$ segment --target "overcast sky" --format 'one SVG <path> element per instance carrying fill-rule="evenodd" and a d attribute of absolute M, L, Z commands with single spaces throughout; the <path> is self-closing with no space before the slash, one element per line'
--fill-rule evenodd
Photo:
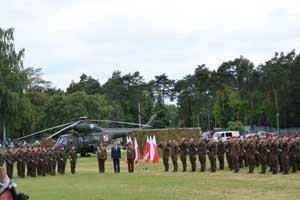
<path fill-rule="evenodd" d="M 17 49 L 25 48 L 25 66 L 39 67 L 43 69 L 45 79 L 51 81 L 55 87 L 65 89 L 72 80 L 78 81 L 81 74 L 85 73 L 93 76 L 103 83 L 110 77 L 113 71 L 119 70 L 125 73 L 140 71 L 147 81 L 165 72 L 170 78 L 177 79 L 192 73 L 198 64 L 205 64 L 211 69 L 216 69 L 222 62 L 244 55 L 257 65 L 272 57 L 275 51 L 288 51 L 295 49 L 299 54 L 300 44 L 300 0 L 274 0 L 270 1 L 258 0 L 211 0 L 207 1 L 197 0 L 151 0 L 145 1 L 139 0 L 21 0 L 0 0 L 0 28 L 15 27 L 15 40 Z"/>

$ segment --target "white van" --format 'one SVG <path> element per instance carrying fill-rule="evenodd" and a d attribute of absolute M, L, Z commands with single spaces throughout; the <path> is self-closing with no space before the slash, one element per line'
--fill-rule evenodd
<path fill-rule="evenodd" d="M 227 141 L 227 138 L 232 137 L 239 137 L 240 135 L 239 131 L 218 131 L 220 132 L 215 132 L 213 136 L 214 137 L 214 141 L 216 142 L 218 141 L 218 137 L 221 136 L 224 143 L 225 142 Z"/>

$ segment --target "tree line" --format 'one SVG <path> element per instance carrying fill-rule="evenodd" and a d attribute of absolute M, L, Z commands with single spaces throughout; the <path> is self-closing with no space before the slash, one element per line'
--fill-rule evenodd
<path fill-rule="evenodd" d="M 78 82 L 72 81 L 65 91 L 52 87 L 50 82 L 42 78 L 42 69 L 30 67 L 23 65 L 24 49 L 17 51 L 14 45 L 14 32 L 13 28 L 5 30 L 0 28 L 0 132 L 6 131 L 10 137 L 15 138 L 45 128 L 72 121 L 82 116 L 87 116 L 94 119 L 107 119 L 119 121 L 137 122 L 140 115 L 141 122 L 146 123 L 153 118 L 152 128 L 181 127 L 201 127 L 205 129 L 242 125 L 276 127 L 278 118 L 279 126 L 283 128 L 300 126 L 300 106 L 299 102 L 300 92 L 300 55 L 293 50 L 287 53 L 275 53 L 273 57 L 256 67 L 249 59 L 242 56 L 222 63 L 213 71 L 204 64 L 196 66 L 194 73 L 177 80 L 172 80 L 165 74 L 158 75 L 149 81 L 145 81 L 144 77 L 138 72 L 123 74 L 119 71 L 115 71 L 107 81 L 102 84 L 96 79 L 83 72 Z M 106 124 L 106 126 L 119 126 L 116 124 Z"/>

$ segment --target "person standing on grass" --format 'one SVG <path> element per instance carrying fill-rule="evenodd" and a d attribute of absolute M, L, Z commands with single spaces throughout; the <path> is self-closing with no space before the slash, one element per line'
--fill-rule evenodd
<path fill-rule="evenodd" d="M 114 143 L 114 145 L 111 150 L 111 157 L 113 161 L 114 168 L 114 172 L 116 173 L 120 173 L 120 164 L 121 154 L 121 150 L 117 143 L 117 141 L 114 141 L 113 145 Z"/>
<path fill-rule="evenodd" d="M 191 172 L 196 172 L 196 158 L 197 148 L 195 142 L 194 144 L 194 139 L 192 136 L 189 141 L 189 148 L 188 146 L 189 157 L 191 165 Z"/>
<path fill-rule="evenodd" d="M 225 149 L 225 145 L 222 139 L 222 136 L 220 136 L 218 137 L 217 150 L 217 155 L 219 163 L 219 168 L 220 170 L 224 170 L 224 159 Z"/>
<path fill-rule="evenodd" d="M 214 141 L 214 138 L 212 137 L 210 137 L 210 143 L 209 141 L 207 149 L 208 151 L 207 153 L 209 158 L 210 164 L 210 171 L 214 173 L 215 171 L 216 173 L 216 166 L 217 150 L 217 145 Z"/>
<path fill-rule="evenodd" d="M 69 153 L 70 165 L 71 170 L 71 174 L 75 174 L 76 165 L 77 159 L 77 153 L 73 144 L 71 145 L 71 149 Z"/>
<path fill-rule="evenodd" d="M 102 142 L 98 145 L 97 150 L 97 157 L 98 161 L 99 173 L 104 173 L 105 171 L 105 162 L 107 159 L 107 153 L 106 148 L 103 144 Z"/>
<path fill-rule="evenodd" d="M 59 174 L 64 175 L 65 172 L 66 158 L 64 150 L 64 146 L 62 145 L 60 148 L 60 150 L 58 154 L 57 160 L 58 166 L 58 173 L 61 173 Z"/>
<path fill-rule="evenodd" d="M 133 173 L 134 171 L 134 165 L 135 155 L 135 151 L 134 146 L 130 140 L 127 146 L 126 153 L 127 151 L 127 157 L 128 171 L 129 173 Z"/>
<path fill-rule="evenodd" d="M 169 143 L 168 145 L 166 141 L 161 141 L 158 147 L 161 148 L 162 152 L 163 161 L 164 167 L 164 171 L 167 172 L 169 171 L 169 162 L 170 150 Z"/>
<path fill-rule="evenodd" d="M 11 179 L 13 178 L 13 171 L 15 159 L 14 153 L 12 152 L 11 147 L 8 147 L 5 154 L 6 168 L 7 172 L 7 176 Z"/>
<path fill-rule="evenodd" d="M 188 144 L 185 139 L 186 138 L 182 137 L 179 145 L 180 158 L 182 163 L 183 168 L 183 172 L 186 172 L 187 170 L 187 157 L 188 151 L 187 153 Z"/>
<path fill-rule="evenodd" d="M 204 140 L 203 136 L 200 136 L 199 141 L 199 143 L 197 145 L 197 151 L 200 164 L 200 170 L 201 172 L 205 172 L 206 168 L 206 159 L 207 149 L 207 145 Z"/>

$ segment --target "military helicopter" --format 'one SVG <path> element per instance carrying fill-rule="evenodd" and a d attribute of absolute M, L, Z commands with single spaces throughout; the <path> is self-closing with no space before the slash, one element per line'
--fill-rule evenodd
<path fill-rule="evenodd" d="M 128 135 L 129 131 L 143 128 L 147 128 L 151 127 L 150 122 L 151 124 L 156 116 L 156 114 L 152 116 L 147 124 L 139 124 L 119 121 L 105 120 L 92 120 L 85 117 L 80 117 L 77 121 L 64 124 L 53 127 L 30 134 L 16 139 L 14 142 L 23 141 L 27 138 L 33 137 L 40 134 L 50 131 L 57 130 L 56 132 L 49 136 L 43 139 L 43 141 L 48 141 L 58 137 L 54 145 L 54 149 L 58 149 L 62 144 L 67 152 L 70 148 L 70 146 L 72 143 L 77 151 L 81 156 L 85 156 L 89 153 L 95 153 L 97 145 L 101 142 L 105 145 L 108 145 L 112 143 L 112 141 L 118 140 L 123 145 L 125 144 L 126 138 Z M 131 125 L 135 126 L 139 126 L 139 128 L 121 128 L 115 129 L 107 128 L 103 128 L 98 125 L 99 122 L 111 123 Z"/>

